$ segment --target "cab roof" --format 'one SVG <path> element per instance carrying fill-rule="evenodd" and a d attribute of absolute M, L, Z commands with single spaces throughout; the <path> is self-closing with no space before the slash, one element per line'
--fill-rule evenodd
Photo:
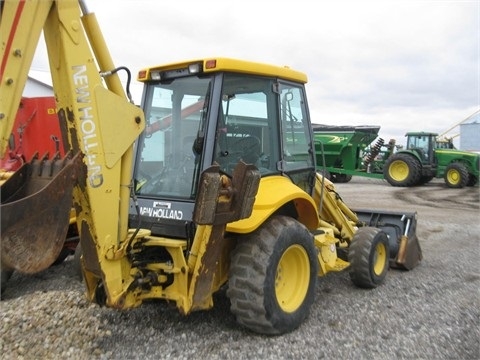
<path fill-rule="evenodd" d="M 242 73 L 246 74 L 279 78 L 305 84 L 308 80 L 306 74 L 292 69 L 287 66 L 279 66 L 256 62 L 230 58 L 215 57 L 209 58 L 178 62 L 146 68 L 139 71 L 138 80 L 144 82 L 155 80 L 155 74 L 175 72 L 179 76 L 190 74 L 190 67 L 194 68 L 196 65 L 200 73 L 227 72 Z"/>
<path fill-rule="evenodd" d="M 407 136 L 438 136 L 438 134 L 433 132 L 415 131 L 417 132 L 413 131 L 412 132 L 408 132 L 404 135 Z"/>

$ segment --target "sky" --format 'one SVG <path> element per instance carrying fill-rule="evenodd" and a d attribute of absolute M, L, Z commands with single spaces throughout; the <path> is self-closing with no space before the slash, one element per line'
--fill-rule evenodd
<path fill-rule="evenodd" d="M 128 66 L 134 75 L 142 68 L 176 61 L 218 56 L 238 58 L 290 67 L 308 74 L 306 87 L 312 123 L 335 125 L 376 125 L 381 127 L 378 135 L 387 141 L 392 138 L 397 140 L 397 144 L 404 144 L 406 131 L 432 131 L 449 136 L 459 135 L 459 123 L 480 110 L 480 1 L 408 0 L 359 1 L 333 0 L 244 0 L 240 1 L 196 0 L 86 0 L 88 9 L 95 13 L 116 66 Z M 40 45 L 31 70 L 48 71 L 46 56 Z M 132 91 L 136 104 L 141 100 L 141 85 L 135 81 Z M 458 136 L 454 140 L 458 147 Z"/>

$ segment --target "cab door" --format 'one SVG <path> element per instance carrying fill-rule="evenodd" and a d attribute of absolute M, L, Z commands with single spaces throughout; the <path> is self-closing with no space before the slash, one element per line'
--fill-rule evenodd
<path fill-rule="evenodd" d="M 280 121 L 282 153 L 281 170 L 298 186 L 311 195 L 313 189 L 315 176 L 315 164 L 312 133 L 304 88 L 302 85 L 280 82 L 279 85 L 280 107 Z"/>

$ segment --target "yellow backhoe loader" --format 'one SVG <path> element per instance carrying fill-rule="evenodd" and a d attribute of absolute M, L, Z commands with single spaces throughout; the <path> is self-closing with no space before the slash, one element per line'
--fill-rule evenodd
<path fill-rule="evenodd" d="M 38 252 L 55 254 L 57 242 L 64 239 L 72 197 L 80 236 L 82 270 L 88 299 L 99 304 L 119 309 L 133 308 L 148 299 L 161 299 L 174 303 L 182 314 L 212 308 L 214 293 L 225 286 L 231 309 L 239 323 L 252 331 L 264 334 L 281 334 L 294 330 L 305 320 L 313 303 L 317 278 L 335 271 L 347 270 L 354 284 L 372 289 L 384 282 L 389 266 L 410 270 L 421 261 L 422 253 L 415 232 L 416 212 L 399 213 L 349 209 L 331 183 L 316 173 L 315 152 L 305 89 L 307 75 L 289 68 L 225 58 L 209 58 L 145 68 L 138 73 L 138 80 L 145 85 L 141 109 L 133 104 L 119 81 L 118 72 L 129 69 L 114 66 L 94 16 L 81 1 L 8 1 L 2 2 L 1 35 L 0 109 L 1 143 L 4 151 L 38 39 L 43 28 L 64 144 L 68 147 L 66 158 L 45 160 L 28 166 L 10 188 L 8 179 L 2 188 L 2 268 L 26 271 L 39 259 Z"/>

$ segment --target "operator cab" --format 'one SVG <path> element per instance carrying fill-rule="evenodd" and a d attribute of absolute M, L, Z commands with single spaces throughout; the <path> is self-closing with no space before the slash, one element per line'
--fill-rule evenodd
<path fill-rule="evenodd" d="M 436 139 L 437 135 L 436 133 L 416 132 L 411 132 L 406 134 L 407 140 L 407 144 L 406 149 L 416 153 L 420 159 L 423 164 L 431 164 L 435 161 L 434 154 L 434 150 L 436 147 Z"/>
<path fill-rule="evenodd" d="M 147 123 L 146 129 L 136 144 L 137 151 L 134 169 L 135 189 L 143 228 L 151 228 L 153 234 L 183 238 L 190 232 L 194 205 L 200 174 L 213 164 L 218 164 L 221 172 L 231 175 L 235 166 L 240 160 L 254 165 L 260 170 L 262 177 L 280 174 L 286 176 L 308 193 L 312 193 L 315 174 L 314 151 L 304 84 L 307 78 L 301 73 L 285 68 L 228 59 L 216 59 L 183 63 L 148 69 L 140 73 L 139 80 L 146 83 L 142 101 Z M 130 226 L 135 227 L 139 217 L 133 203 L 130 209 Z"/>

